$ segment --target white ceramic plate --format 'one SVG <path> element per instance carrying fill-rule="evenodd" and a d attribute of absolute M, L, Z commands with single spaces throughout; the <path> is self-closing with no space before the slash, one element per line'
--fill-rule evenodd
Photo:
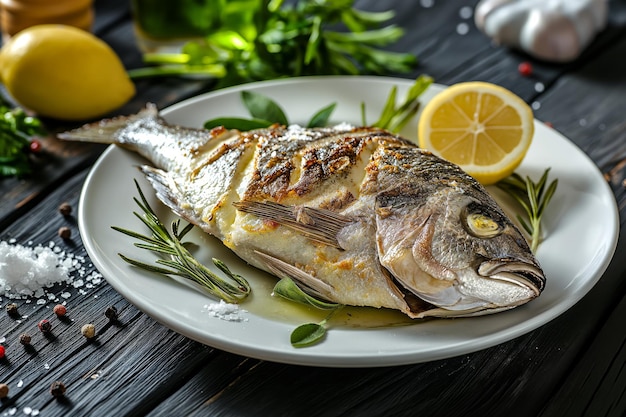
<path fill-rule="evenodd" d="M 537 255 L 547 275 L 547 285 L 543 295 L 528 304 L 507 312 L 477 318 L 432 320 L 401 326 L 362 327 L 340 326 L 330 329 L 325 340 L 318 345 L 297 349 L 290 346 L 289 335 L 296 325 L 309 320 L 305 314 L 269 297 L 273 281 L 267 275 L 247 266 L 214 238 L 193 231 L 192 240 L 200 245 L 196 255 L 210 265 L 211 255 L 224 260 L 232 269 L 248 278 L 255 286 L 252 300 L 241 307 L 250 310 L 242 315 L 246 321 L 235 322 L 209 316 L 202 308 L 212 300 L 188 287 L 165 277 L 147 273 L 130 266 L 117 257 L 118 252 L 147 261 L 155 258 L 151 254 L 133 247 L 133 240 L 111 229 L 112 224 L 141 231 L 143 226 L 131 213 L 138 209 L 132 199 L 136 194 L 133 178 L 138 179 L 148 198 L 163 216 L 172 216 L 157 200 L 135 167 L 144 160 L 115 146 L 108 148 L 93 168 L 85 183 L 80 200 L 79 217 L 81 236 L 91 260 L 111 285 L 137 307 L 168 327 L 188 337 L 214 347 L 245 356 L 286 363 L 338 367 L 363 367 L 405 364 L 434 360 L 472 352 L 509 340 L 541 326 L 567 310 L 588 292 L 604 272 L 615 250 L 619 224 L 614 196 L 592 161 L 565 137 L 536 121 L 536 135 L 527 157 L 517 172 L 537 179 L 547 167 L 551 167 L 551 178 L 559 178 L 558 189 L 544 218 L 547 239 L 540 247 Z M 332 121 L 361 124 L 360 103 L 366 102 L 367 121 L 374 122 L 392 86 L 397 85 L 400 98 L 411 84 L 409 80 L 375 77 L 313 77 L 248 84 L 196 97 L 166 109 L 163 113 L 171 123 L 200 127 L 205 120 L 221 116 L 249 116 L 240 101 L 241 90 L 255 91 L 271 97 L 284 107 L 291 122 L 304 124 L 313 113 L 332 102 L 338 102 Z M 402 132 L 405 137 L 415 139 L 416 121 Z M 424 102 L 445 87 L 433 85 L 424 96 Z"/>

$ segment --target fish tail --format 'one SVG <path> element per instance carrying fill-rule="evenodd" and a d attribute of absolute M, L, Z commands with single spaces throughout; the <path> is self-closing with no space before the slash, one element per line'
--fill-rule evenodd
<path fill-rule="evenodd" d="M 158 118 L 158 111 L 156 105 L 152 103 L 148 103 L 144 109 L 137 113 L 129 116 L 120 116 L 102 120 L 97 122 L 86 124 L 80 127 L 57 135 L 58 138 L 64 140 L 111 144 L 112 143 L 119 143 L 120 132 L 133 122 L 144 119 L 154 118 Z"/>

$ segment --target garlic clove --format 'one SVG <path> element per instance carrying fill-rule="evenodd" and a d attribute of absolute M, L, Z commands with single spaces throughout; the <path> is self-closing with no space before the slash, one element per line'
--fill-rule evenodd
<path fill-rule="evenodd" d="M 575 59 L 606 25 L 608 14 L 607 0 L 482 0 L 477 4 L 475 12 L 475 22 L 477 27 L 498 44 L 520 49 L 536 57 L 550 61 L 563 62 Z"/>

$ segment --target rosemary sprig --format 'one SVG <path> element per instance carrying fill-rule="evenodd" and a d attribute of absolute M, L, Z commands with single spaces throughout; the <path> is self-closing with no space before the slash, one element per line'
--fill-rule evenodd
<path fill-rule="evenodd" d="M 531 251 L 535 253 L 541 241 L 541 219 L 550 200 L 554 194 L 558 184 L 558 180 L 554 180 L 546 187 L 550 167 L 544 171 L 538 182 L 533 182 L 528 176 L 524 179 L 519 174 L 515 173 L 497 183 L 497 187 L 509 194 L 523 207 L 529 220 L 525 221 L 519 214 L 517 218 L 522 226 L 531 237 Z"/>
<path fill-rule="evenodd" d="M 126 257 L 122 253 L 118 254 L 123 260 L 141 269 L 166 275 L 172 275 L 184 278 L 196 283 L 206 292 L 227 302 L 236 303 L 240 302 L 250 293 L 251 289 L 246 279 L 230 271 L 228 267 L 220 260 L 212 258 L 214 265 L 222 271 L 229 279 L 224 279 L 211 271 L 196 260 L 186 247 L 187 243 L 181 240 L 193 227 L 192 223 L 180 230 L 180 219 L 171 223 L 171 234 L 154 212 L 147 201 L 139 185 L 135 179 L 135 184 L 141 199 L 133 198 L 136 203 L 142 210 L 143 214 L 133 213 L 152 231 L 151 236 L 146 236 L 130 230 L 112 226 L 113 229 L 147 243 L 134 243 L 137 247 L 169 256 L 169 258 L 156 259 L 156 266 Z"/>

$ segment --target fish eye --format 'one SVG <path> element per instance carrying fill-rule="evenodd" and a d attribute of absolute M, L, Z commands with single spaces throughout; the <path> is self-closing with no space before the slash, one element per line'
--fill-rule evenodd
<path fill-rule="evenodd" d="M 462 217 L 462 221 L 468 233 L 476 237 L 483 238 L 493 238 L 501 234 L 504 230 L 503 224 L 500 220 L 500 216 L 490 213 L 490 210 L 476 203 L 471 203 L 463 209 Z"/>

